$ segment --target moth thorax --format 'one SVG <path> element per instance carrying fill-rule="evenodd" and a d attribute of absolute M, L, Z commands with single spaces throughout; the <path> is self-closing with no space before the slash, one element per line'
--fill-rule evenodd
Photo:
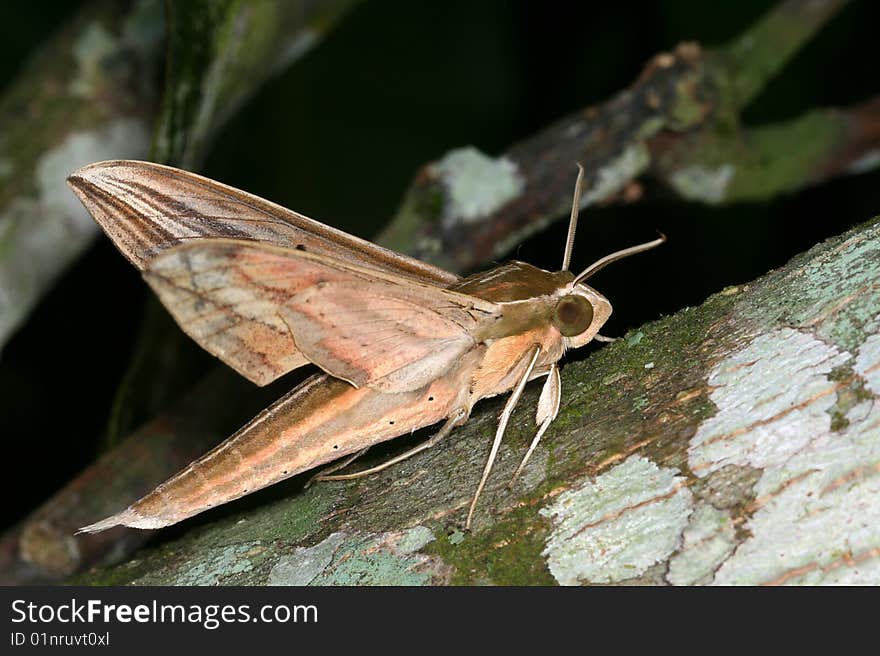
<path fill-rule="evenodd" d="M 568 295 L 561 298 L 554 309 L 552 321 L 563 336 L 570 337 L 581 334 L 591 325 L 593 318 L 593 307 L 587 298 L 577 295 Z"/>

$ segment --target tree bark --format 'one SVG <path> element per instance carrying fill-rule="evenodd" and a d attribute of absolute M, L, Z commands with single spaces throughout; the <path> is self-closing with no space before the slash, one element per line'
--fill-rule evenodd
<path fill-rule="evenodd" d="M 470 533 L 461 528 L 488 450 L 502 400 L 480 403 L 474 416 L 445 443 L 372 477 L 302 489 L 303 476 L 183 525 L 183 533 L 119 566 L 83 574 L 75 582 L 89 584 L 549 584 L 627 583 L 680 584 L 880 583 L 880 218 L 823 243 L 753 283 L 727 288 L 700 305 L 647 325 L 563 368 L 563 408 L 512 491 L 506 485 L 535 430 L 533 416 L 540 385 L 531 384 L 515 413 Z"/>

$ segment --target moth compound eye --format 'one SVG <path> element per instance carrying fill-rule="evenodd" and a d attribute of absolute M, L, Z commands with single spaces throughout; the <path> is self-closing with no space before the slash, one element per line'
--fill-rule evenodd
<path fill-rule="evenodd" d="M 555 307 L 552 320 L 554 324 L 563 336 L 570 337 L 583 333 L 591 325 L 593 318 L 593 307 L 587 299 L 581 296 L 571 295 L 562 298 Z"/>

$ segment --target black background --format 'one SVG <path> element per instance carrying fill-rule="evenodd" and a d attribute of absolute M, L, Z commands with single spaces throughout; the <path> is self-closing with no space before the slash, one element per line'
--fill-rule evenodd
<path fill-rule="evenodd" d="M 497 0 L 428 2 L 369 0 L 354 10 L 322 44 L 264 88 L 220 134 L 203 168 L 207 175 L 265 197 L 368 239 L 391 217 L 416 168 L 453 148 L 471 144 L 492 155 L 566 114 L 602 100 L 631 84 L 649 57 L 686 39 L 717 46 L 741 32 L 774 3 L 669 0 L 660 2 L 562 3 Z M 0 355 L 0 427 L 4 460 L 2 525 L 18 520 L 95 457 L 113 396 L 128 362 L 148 291 L 134 270 L 103 237 L 58 283 Z M 832 182 L 773 202 L 716 208 L 680 202 L 651 187 L 648 200 L 632 206 L 591 209 L 584 217 L 575 252 L 574 270 L 610 251 L 652 238 L 657 228 L 671 240 L 663 249 L 605 270 L 590 282 L 612 300 L 616 311 L 604 332 L 616 336 L 644 322 L 698 303 L 727 285 L 750 281 L 812 245 L 880 213 L 880 172 Z M 880 21 L 880 3 L 855 2 L 840 13 L 790 64 L 745 113 L 747 124 L 786 120 L 816 106 L 853 104 L 878 93 L 876 28 Z M 24 58 L 77 10 L 76 2 L 0 2 L 0 85 L 6 86 L 16 75 Z M 566 228 L 563 221 L 510 254 L 546 268 L 558 267 Z"/>

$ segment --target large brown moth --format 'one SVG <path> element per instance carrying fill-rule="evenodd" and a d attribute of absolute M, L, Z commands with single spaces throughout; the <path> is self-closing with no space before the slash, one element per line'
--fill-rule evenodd
<path fill-rule="evenodd" d="M 467 420 L 477 400 L 512 391 L 502 412 L 493 445 L 466 519 L 468 528 L 512 411 L 528 381 L 546 376 L 536 412 L 537 432 L 514 477 L 520 472 L 560 408 L 559 360 L 566 351 L 592 341 L 613 310 L 608 300 L 583 282 L 608 263 L 662 244 L 664 237 L 605 256 L 576 276 L 569 269 L 584 174 L 579 172 L 561 271 L 550 272 L 516 261 L 464 278 L 349 235 L 257 197 L 192 173 L 152 163 L 120 160 L 94 163 L 70 175 L 69 185 L 126 258 L 137 267 L 183 330 L 204 348 L 258 386 L 311 362 L 325 372 L 308 378 L 225 441 L 118 514 L 80 529 L 93 533 L 118 525 L 149 529 L 167 526 L 330 461 L 341 461 L 316 477 L 320 480 L 340 480 L 374 473 L 436 444 Z M 426 442 L 377 466 L 352 474 L 329 474 L 375 444 L 442 421 L 442 428 Z"/>

